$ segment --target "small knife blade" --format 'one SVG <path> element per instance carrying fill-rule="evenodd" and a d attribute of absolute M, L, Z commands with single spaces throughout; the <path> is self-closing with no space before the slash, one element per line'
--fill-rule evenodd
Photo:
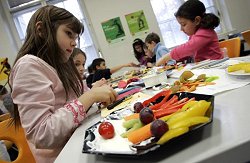
<path fill-rule="evenodd" d="M 110 110 L 112 109 L 121 103 L 128 100 L 132 98 L 132 95 L 130 95 L 125 97 L 124 97 L 118 100 L 107 106 L 107 109 Z"/>

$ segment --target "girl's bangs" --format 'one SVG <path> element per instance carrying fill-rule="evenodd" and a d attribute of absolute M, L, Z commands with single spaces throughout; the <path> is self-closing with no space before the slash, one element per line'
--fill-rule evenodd
<path fill-rule="evenodd" d="M 69 23 L 67 23 L 67 27 L 68 27 L 74 32 L 80 35 L 84 32 L 84 27 L 82 23 L 77 19 L 73 17 L 71 18 L 70 19 Z"/>

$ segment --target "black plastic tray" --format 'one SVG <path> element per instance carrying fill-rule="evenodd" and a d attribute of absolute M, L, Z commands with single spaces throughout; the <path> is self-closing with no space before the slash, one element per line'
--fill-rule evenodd
<path fill-rule="evenodd" d="M 187 97 L 190 98 L 195 97 L 195 100 L 205 100 L 211 102 L 211 104 L 205 115 L 210 118 L 210 121 L 206 123 L 194 126 L 190 128 L 189 132 L 186 133 L 178 137 L 173 139 L 162 145 L 158 145 L 154 142 L 156 142 L 152 137 L 150 140 L 146 140 L 147 142 L 146 146 L 144 145 L 133 145 L 131 146 L 134 152 L 129 154 L 106 151 L 97 151 L 93 150 L 93 145 L 92 147 L 88 145 L 90 143 L 95 140 L 96 135 L 97 136 L 101 136 L 99 134 L 97 135 L 94 134 L 94 131 L 98 129 L 98 126 L 101 121 L 98 122 L 92 126 L 88 128 L 85 132 L 84 142 L 82 152 L 85 153 L 113 156 L 141 156 L 147 153 L 151 153 L 152 151 L 164 149 L 164 151 L 170 146 L 174 146 L 174 144 L 180 146 L 181 141 L 184 139 L 189 139 L 191 138 L 186 136 L 188 135 L 195 136 L 195 133 L 200 134 L 198 130 L 203 128 L 206 130 L 204 127 L 211 123 L 213 120 L 214 100 L 214 96 L 212 95 L 199 94 L 184 92 L 180 92 L 182 93 L 176 93 L 170 96 L 170 99 L 173 95 L 177 95 L 180 99 Z M 113 119 L 111 120 L 119 119 L 121 114 L 122 110 L 121 111 L 115 112 L 110 115 L 107 119 Z M 129 112 L 129 110 L 125 110 L 125 112 Z M 190 140 L 186 140 L 184 141 L 188 141 Z"/>

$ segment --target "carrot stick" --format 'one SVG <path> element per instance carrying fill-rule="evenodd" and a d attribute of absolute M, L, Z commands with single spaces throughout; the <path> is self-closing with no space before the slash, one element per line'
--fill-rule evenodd
<path fill-rule="evenodd" d="M 165 108 L 166 108 L 170 105 L 171 105 L 176 102 L 178 101 L 178 96 L 174 95 L 174 97 L 173 95 L 171 99 L 170 99 L 162 105 L 161 105 L 160 109 Z"/>
<path fill-rule="evenodd" d="M 139 118 L 139 113 L 136 113 L 129 115 L 125 117 L 124 118 L 125 121 L 132 120 L 130 119 L 135 119 Z"/>
<path fill-rule="evenodd" d="M 204 82 L 198 85 L 199 87 L 209 85 L 215 85 L 217 83 L 211 82 Z"/>
<path fill-rule="evenodd" d="M 185 83 L 182 85 L 190 87 L 194 85 L 197 86 L 203 82 L 194 82 L 192 83 Z"/>
<path fill-rule="evenodd" d="M 191 83 L 186 83 L 182 85 L 188 86 L 189 86 L 189 87 L 194 85 L 199 86 L 213 85 L 216 83 L 212 82 L 204 82 L 199 81 Z"/>
<path fill-rule="evenodd" d="M 129 133 L 127 137 L 129 141 L 133 143 L 134 144 L 136 144 L 149 138 L 152 136 L 150 129 L 151 123 L 148 124 L 144 126 L 143 127 L 131 132 L 132 133 Z"/>
<path fill-rule="evenodd" d="M 155 118 L 157 118 L 157 119 L 162 117 L 168 115 L 172 114 L 179 110 L 181 107 L 176 108 L 177 107 L 175 106 L 174 106 L 175 108 L 170 109 L 162 109 L 159 111 L 155 113 L 154 114 Z"/>
<path fill-rule="evenodd" d="M 190 99 L 187 97 L 185 98 L 184 98 L 170 105 L 171 106 L 177 105 L 187 101 Z"/>

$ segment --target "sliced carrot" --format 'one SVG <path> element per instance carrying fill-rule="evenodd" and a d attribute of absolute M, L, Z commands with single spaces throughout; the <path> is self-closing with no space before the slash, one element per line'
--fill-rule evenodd
<path fill-rule="evenodd" d="M 178 97 L 179 96 L 175 95 L 170 98 L 172 99 L 170 99 L 162 105 L 161 105 L 160 109 L 167 108 L 168 106 L 173 104 L 174 103 L 178 101 Z"/>
<path fill-rule="evenodd" d="M 182 85 L 190 87 L 194 85 L 196 86 L 200 86 L 213 85 L 217 83 L 211 82 L 207 82 L 195 81 L 197 82 L 189 83 L 185 83 Z"/>
<path fill-rule="evenodd" d="M 188 97 L 184 97 L 186 98 L 181 99 L 178 101 L 172 104 L 171 105 L 171 106 L 178 105 L 189 100 L 189 98 Z"/>
<path fill-rule="evenodd" d="M 199 87 L 209 85 L 215 85 L 217 83 L 211 82 L 204 82 L 198 85 Z"/>
<path fill-rule="evenodd" d="M 127 137 L 129 141 L 133 143 L 134 144 L 136 144 L 149 138 L 152 136 L 150 129 L 151 123 L 148 124 L 144 126 L 143 127 L 131 132 L 132 133 L 129 133 Z"/>
<path fill-rule="evenodd" d="M 157 118 L 157 119 L 165 116 L 168 115 L 172 114 L 179 110 L 182 106 L 177 106 L 179 107 L 174 106 L 174 108 L 170 109 L 162 109 L 159 111 L 154 113 L 155 118 Z"/>
<path fill-rule="evenodd" d="M 129 115 L 125 117 L 124 118 L 125 121 L 132 120 L 130 119 L 135 119 L 139 118 L 139 113 L 136 113 Z"/>

